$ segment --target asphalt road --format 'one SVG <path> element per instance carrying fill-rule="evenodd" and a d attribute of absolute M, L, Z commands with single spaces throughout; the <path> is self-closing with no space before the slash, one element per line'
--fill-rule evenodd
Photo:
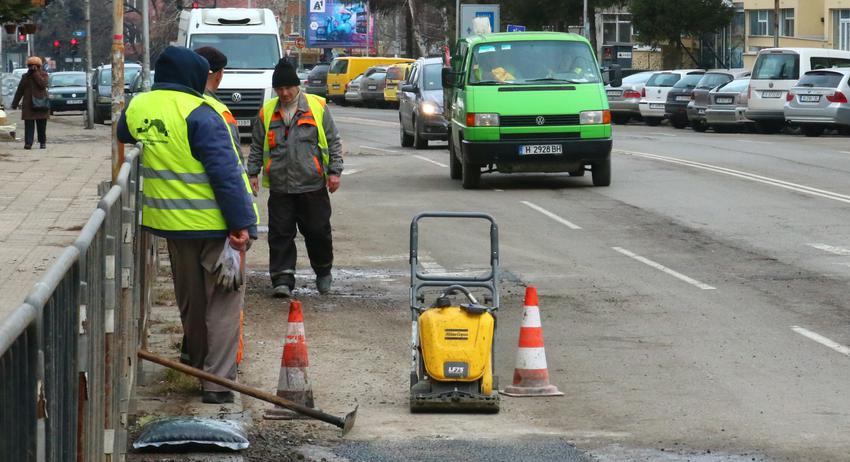
<path fill-rule="evenodd" d="M 846 294 L 850 270 L 850 144 L 845 137 L 808 138 L 790 135 L 716 134 L 634 124 L 616 127 L 611 187 L 596 188 L 588 176 L 484 174 L 481 190 L 467 191 L 449 177 L 444 142 L 420 151 L 399 147 L 396 111 L 331 107 L 348 151 L 342 189 L 333 197 L 337 284 L 333 296 L 316 297 L 305 257 L 299 261 L 314 384 L 318 405 L 341 413 L 360 403 L 358 425 L 346 440 L 335 439 L 331 431 L 310 427 L 309 453 L 333 460 L 435 460 L 426 454 L 451 454 L 450 460 L 745 461 L 850 461 L 850 366 L 850 316 Z M 406 410 L 409 324 L 407 262 L 409 222 L 413 215 L 424 210 L 483 211 L 494 215 L 500 227 L 503 298 L 498 330 L 496 370 L 505 386 L 512 376 L 525 284 L 538 287 L 551 380 L 566 396 L 558 398 L 504 398 L 499 416 L 412 415 Z M 279 345 L 280 325 L 286 314 L 266 298 L 262 242 L 258 242 L 249 305 L 257 306 L 246 327 L 250 361 L 242 378 L 261 387 L 276 382 L 279 356 L 264 361 L 266 345 Z M 469 272 L 486 266 L 486 227 L 434 221 L 422 226 L 423 259 L 428 270 Z"/>

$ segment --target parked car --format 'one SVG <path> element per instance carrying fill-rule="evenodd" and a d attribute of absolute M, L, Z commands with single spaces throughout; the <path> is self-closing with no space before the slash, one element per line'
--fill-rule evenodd
<path fill-rule="evenodd" d="M 384 91 L 386 84 L 386 72 L 387 68 L 384 66 L 375 66 L 368 69 L 365 73 L 360 85 L 361 97 L 364 104 L 371 106 L 381 106 L 385 104 L 384 95 Z"/>
<path fill-rule="evenodd" d="M 647 71 L 634 74 L 623 78 L 622 85 L 618 87 L 606 86 L 606 91 L 613 124 L 627 124 L 632 118 L 641 118 L 639 104 L 644 86 L 649 79 L 655 72 L 651 71 Z"/>
<path fill-rule="evenodd" d="M 407 147 L 413 146 L 417 149 L 427 148 L 429 140 L 447 140 L 449 123 L 443 112 L 443 89 L 441 75 L 443 64 L 442 58 L 421 58 L 412 65 L 408 80 L 403 84 L 398 94 L 399 100 L 400 141 L 402 146 Z"/>
<path fill-rule="evenodd" d="M 398 105 L 398 93 L 402 84 L 408 79 L 411 67 L 411 63 L 400 63 L 389 66 L 387 70 L 387 76 L 386 85 L 384 91 L 384 100 L 391 105 Z"/>
<path fill-rule="evenodd" d="M 363 74 L 360 74 L 351 81 L 345 85 L 344 101 L 344 105 L 352 104 L 353 105 L 359 105 L 363 103 L 362 97 L 360 92 L 361 84 L 363 78 Z"/>
<path fill-rule="evenodd" d="M 701 74 L 705 72 L 701 70 L 675 70 L 673 71 L 664 71 L 658 72 L 651 76 L 645 85 L 642 91 L 642 97 L 639 103 L 639 107 L 640 113 L 647 125 L 656 126 L 662 122 L 665 116 L 665 106 L 668 94 L 672 88 L 682 77 L 691 73 L 696 73 Z"/>
<path fill-rule="evenodd" d="M 125 107 L 127 107 L 134 96 L 144 91 L 143 73 L 139 72 L 136 76 L 131 84 L 129 89 L 125 93 Z M 151 69 L 150 74 L 150 80 L 152 86 L 155 75 L 155 71 Z"/>
<path fill-rule="evenodd" d="M 48 94 L 50 102 L 50 113 L 66 111 L 86 111 L 87 91 L 86 72 L 55 72 L 49 75 L 48 84 Z"/>
<path fill-rule="evenodd" d="M 724 85 L 733 80 L 741 78 L 749 77 L 750 72 L 742 69 L 731 69 L 727 70 L 713 70 L 706 72 L 692 92 L 692 97 L 690 102 L 687 107 L 687 116 L 692 128 L 698 132 L 702 132 L 706 131 L 707 127 L 705 116 L 705 111 L 709 103 L 709 94 L 712 90 Z"/>
<path fill-rule="evenodd" d="M 746 117 L 750 80 L 749 78 L 741 78 L 728 83 L 711 91 L 708 97 L 708 105 L 705 110 L 705 122 L 707 126 L 718 132 L 728 132 L 751 126 L 754 122 Z"/>
<path fill-rule="evenodd" d="M 363 73 L 370 67 L 379 65 L 386 66 L 402 62 L 412 62 L 414 59 L 404 58 L 370 57 L 339 57 L 332 61 L 327 74 L 327 98 L 339 104 L 345 102 L 344 95 L 346 84 L 353 80 L 357 76 Z"/>
<path fill-rule="evenodd" d="M 665 116 L 674 128 L 682 129 L 688 126 L 687 108 L 691 100 L 693 90 L 703 77 L 703 74 L 693 73 L 684 76 L 676 83 L 668 93 L 665 105 Z"/>
<path fill-rule="evenodd" d="M 310 71 L 307 77 L 307 83 L 305 86 L 306 93 L 314 94 L 323 97 L 327 97 L 327 75 L 330 64 L 328 63 L 317 63 Z"/>
<path fill-rule="evenodd" d="M 850 77 L 850 69 L 833 68 L 835 69 L 811 71 L 805 73 L 796 85 L 787 94 L 784 110 L 785 119 L 790 123 L 798 124 L 805 135 L 811 137 L 819 136 L 828 128 L 838 128 L 843 129 L 850 128 L 850 103 L 848 99 L 850 88 L 848 81 Z"/>
<path fill-rule="evenodd" d="M 797 82 L 803 74 L 811 70 L 816 70 L 850 66 L 850 51 L 815 48 L 772 48 L 761 50 L 756 58 L 750 82 L 751 92 L 748 103 L 747 117 L 755 121 L 761 132 L 776 132 L 786 124 L 784 110 L 787 93 Z"/>
<path fill-rule="evenodd" d="M 111 119 L 111 113 L 112 75 L 111 65 L 100 65 L 94 72 L 92 79 L 92 88 L 95 101 L 93 118 L 95 123 L 102 124 Z M 132 82 L 141 71 L 141 65 L 134 63 L 125 63 L 124 74 L 125 92 L 129 89 Z"/>

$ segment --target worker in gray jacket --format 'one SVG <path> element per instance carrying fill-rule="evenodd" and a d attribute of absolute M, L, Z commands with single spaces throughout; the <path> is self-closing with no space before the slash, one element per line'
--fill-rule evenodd
<path fill-rule="evenodd" d="M 252 143 L 247 168 L 249 178 L 254 194 L 258 194 L 261 182 L 259 176 L 262 172 L 262 185 L 270 190 L 268 205 L 269 226 L 268 239 L 270 254 L 269 268 L 275 297 L 289 297 L 295 286 L 296 251 L 295 240 L 297 228 L 304 237 L 311 266 L 316 275 L 316 285 L 319 292 L 324 295 L 331 290 L 333 257 L 332 234 L 330 222 L 331 208 L 329 193 L 333 193 L 339 188 L 343 165 L 341 139 L 323 98 L 302 92 L 296 70 L 283 58 L 276 66 L 273 74 L 272 85 L 277 96 L 264 103 L 254 124 Z"/>

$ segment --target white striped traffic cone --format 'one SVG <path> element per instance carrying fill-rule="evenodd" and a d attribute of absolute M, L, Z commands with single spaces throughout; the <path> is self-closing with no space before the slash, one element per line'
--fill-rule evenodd
<path fill-rule="evenodd" d="M 550 384 L 545 354 L 542 325 L 541 325 L 536 288 L 532 285 L 526 288 L 523 319 L 520 331 L 517 359 L 512 385 L 505 388 L 501 393 L 510 396 L 519 397 L 542 396 L 563 396 L 556 386 Z"/>
<path fill-rule="evenodd" d="M 309 365 L 307 348 L 301 303 L 297 300 L 292 300 L 290 304 L 287 333 L 283 350 L 279 380 L 276 395 L 283 398 L 311 408 L 315 407 L 311 385 L 308 379 L 307 370 Z M 266 412 L 265 417 L 269 419 L 282 418 L 300 418 L 298 414 L 283 408 L 277 407 Z"/>

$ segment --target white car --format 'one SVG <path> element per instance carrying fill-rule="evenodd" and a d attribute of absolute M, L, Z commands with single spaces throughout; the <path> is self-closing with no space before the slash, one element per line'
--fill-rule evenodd
<path fill-rule="evenodd" d="M 698 74 L 704 74 L 705 70 L 693 69 L 688 70 L 683 70 L 663 71 L 655 73 L 647 82 L 642 91 L 642 96 L 639 105 L 640 113 L 647 125 L 652 126 L 656 126 L 660 124 L 665 117 L 665 105 L 668 94 L 676 83 L 685 75 Z"/>
<path fill-rule="evenodd" d="M 784 109 L 784 116 L 787 121 L 793 124 L 798 124 L 805 135 L 811 137 L 819 136 L 828 128 L 833 129 L 837 128 L 844 129 L 850 128 L 850 103 L 847 96 L 850 95 L 850 69 L 844 68 L 832 68 L 806 72 L 796 85 L 787 94 Z"/>

